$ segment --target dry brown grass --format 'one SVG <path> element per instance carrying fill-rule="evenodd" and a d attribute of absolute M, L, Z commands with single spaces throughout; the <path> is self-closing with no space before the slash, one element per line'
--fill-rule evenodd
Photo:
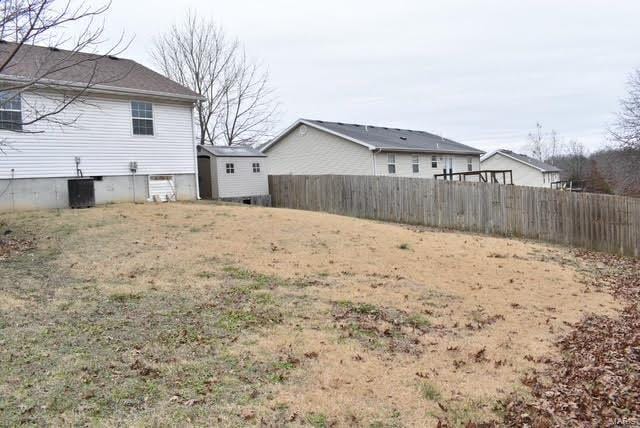
<path fill-rule="evenodd" d="M 246 423 L 256 423 L 261 419 L 276 424 L 348 425 L 411 426 L 433 425 L 440 417 L 459 424 L 471 419 L 491 419 L 495 402 L 520 386 L 520 378 L 541 359 L 554 356 L 553 340 L 586 313 L 606 314 L 618 309 L 610 294 L 586 289 L 579 261 L 567 249 L 529 242 L 415 228 L 310 212 L 200 203 L 196 204 L 121 205 L 89 210 L 9 215 L 7 223 L 39 228 L 62 249 L 54 265 L 111 299 L 125 300 L 172 292 L 203 297 L 225 289 L 221 270 L 236 278 L 255 273 L 263 276 L 264 295 L 281 302 L 282 319 L 270 325 L 240 331 L 229 345 L 229 352 L 238 358 L 252 360 L 277 359 L 288 374 L 279 381 L 266 386 L 268 394 L 238 410 Z M 51 296 L 52 302 L 65 303 L 73 299 L 73 289 L 60 289 Z M 16 306 L 19 298 L 1 295 L 2 311 Z"/>

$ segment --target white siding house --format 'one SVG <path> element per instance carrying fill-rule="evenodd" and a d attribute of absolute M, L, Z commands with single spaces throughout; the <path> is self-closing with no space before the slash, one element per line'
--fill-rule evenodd
<path fill-rule="evenodd" d="M 550 188 L 552 183 L 560 180 L 560 171 L 558 168 L 530 157 L 507 150 L 497 150 L 482 157 L 481 162 L 481 170 L 511 170 L 513 183 L 515 185 L 535 187 L 545 187 Z"/>
<path fill-rule="evenodd" d="M 259 151 L 247 146 L 225 146 L 199 145 L 197 149 L 198 159 L 198 173 L 200 192 L 200 197 L 204 199 L 214 199 L 255 204 L 268 204 L 269 194 L 267 172 L 267 157 Z"/>
<path fill-rule="evenodd" d="M 55 119 L 63 124 L 41 121 L 25 126 L 19 133 L 0 122 L 0 140 L 5 143 L 4 154 L 0 153 L 0 209 L 67 208 L 69 201 L 67 181 L 81 176 L 94 179 L 95 203 L 101 204 L 114 202 L 177 199 L 194 199 L 197 195 L 196 166 L 192 107 L 198 96 L 189 90 L 130 60 L 104 58 L 96 62 L 98 66 L 108 60 L 110 67 L 131 67 L 124 80 L 111 82 L 107 85 L 97 85 L 87 90 L 80 103 L 73 103 Z M 55 104 L 57 98 L 74 92 L 74 86 L 66 88 L 62 82 L 56 92 L 35 89 L 11 95 L 22 104 L 22 122 L 27 123 L 33 112 L 28 106 L 40 106 L 46 109 L 47 103 Z M 30 45 L 20 66 L 28 68 L 28 62 L 42 55 L 59 54 L 65 51 L 50 52 L 45 48 Z M 12 76 L 1 75 L 0 81 L 11 81 Z"/>
<path fill-rule="evenodd" d="M 269 157 L 269 174 L 300 174 L 321 175 L 325 174 L 348 175 L 391 175 L 407 177 L 433 178 L 434 174 L 441 174 L 444 170 L 454 172 L 478 171 L 480 167 L 480 155 L 484 152 L 426 132 L 382 127 L 301 119 L 297 121 L 280 135 L 261 148 Z"/>

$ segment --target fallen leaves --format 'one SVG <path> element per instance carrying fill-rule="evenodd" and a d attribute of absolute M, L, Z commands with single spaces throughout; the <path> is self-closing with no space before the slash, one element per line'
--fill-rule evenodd
<path fill-rule="evenodd" d="M 590 315 L 572 327 L 572 331 L 557 343 L 564 358 L 558 361 L 544 360 L 547 365 L 543 372 L 530 372 L 521 381 L 531 389 L 533 400 L 526 400 L 512 395 L 505 404 L 505 425 L 510 426 L 640 426 L 640 261 L 603 254 L 582 252 L 578 255 L 586 260 L 589 266 L 593 266 L 593 280 L 588 286 L 595 289 L 607 289 L 627 304 L 619 316 L 615 317 Z M 533 356 L 525 356 L 527 360 L 534 361 Z"/>

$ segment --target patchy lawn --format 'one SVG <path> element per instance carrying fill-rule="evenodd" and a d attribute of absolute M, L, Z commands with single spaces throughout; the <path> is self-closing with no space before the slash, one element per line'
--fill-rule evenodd
<path fill-rule="evenodd" d="M 197 204 L 117 205 L 89 210 L 8 214 L 2 215 L 0 251 L 0 425 L 33 424 L 175 425 L 179 424 L 333 426 L 337 425 L 394 426 L 435 425 L 439 420 L 453 426 L 501 418 L 499 402 L 514 392 L 527 398 L 528 389 L 521 381 L 525 375 L 561 359 L 555 340 L 571 331 L 571 325 L 591 313 L 605 317 L 621 309 L 608 290 L 588 286 L 593 270 L 566 249 L 536 243 L 422 229 L 309 212 L 201 203 Z"/>

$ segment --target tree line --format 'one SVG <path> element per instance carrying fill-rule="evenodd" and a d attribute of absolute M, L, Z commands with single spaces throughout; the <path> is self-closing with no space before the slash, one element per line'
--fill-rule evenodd
<path fill-rule="evenodd" d="M 544 132 L 542 125 L 538 123 L 535 132 L 530 133 L 528 149 L 530 156 L 562 169 L 561 179 L 581 183 L 586 191 L 640 197 L 640 69 L 636 69 L 630 76 L 627 85 L 627 93 L 620 101 L 620 110 L 614 122 L 608 129 L 609 140 L 607 146 L 589 154 L 584 145 L 576 140 L 562 141 L 555 130 Z"/>

